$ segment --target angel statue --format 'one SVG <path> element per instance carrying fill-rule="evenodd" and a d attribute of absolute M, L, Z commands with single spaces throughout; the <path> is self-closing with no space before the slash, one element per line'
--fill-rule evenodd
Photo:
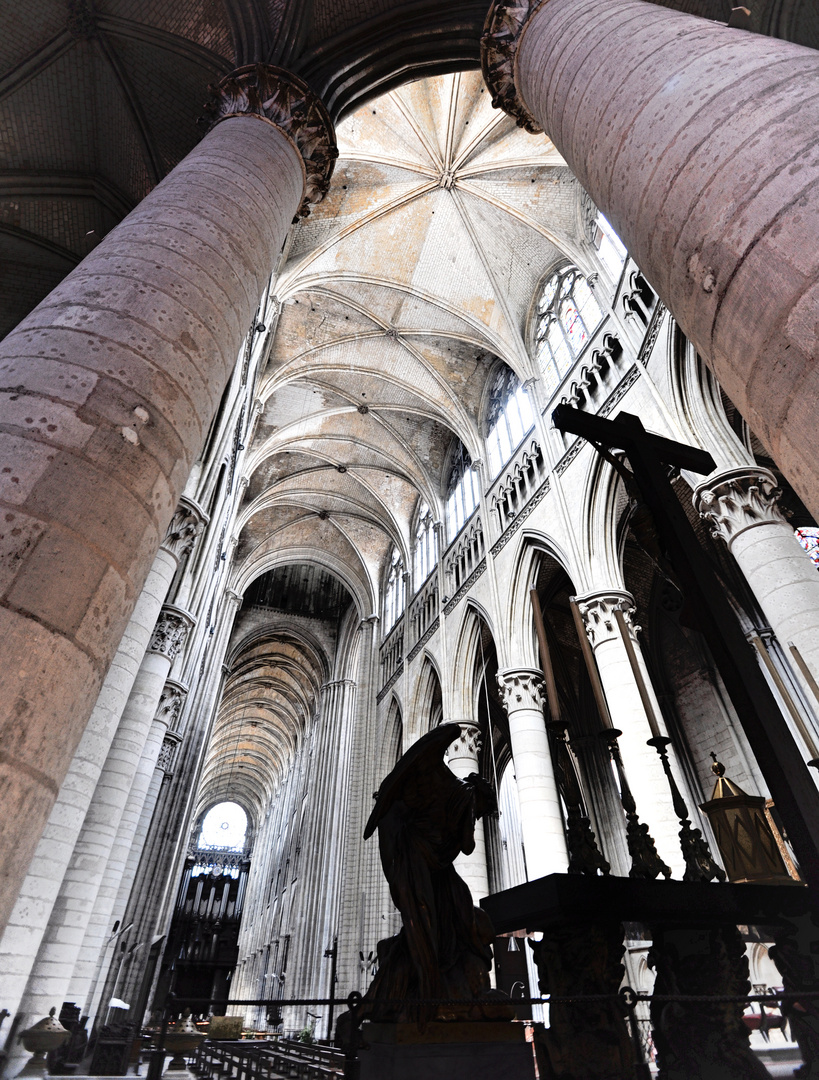
<path fill-rule="evenodd" d="M 404 926 L 398 934 L 377 943 L 378 971 L 361 1005 L 363 1017 L 376 1021 L 485 1020 L 510 1020 L 515 1014 L 506 995 L 491 989 L 489 979 L 494 931 L 487 913 L 473 905 L 469 888 L 452 865 L 459 853 L 469 854 L 475 849 L 475 821 L 497 807 L 492 787 L 475 772 L 460 780 L 443 762 L 444 751 L 462 733 L 458 723 L 447 723 L 432 730 L 407 750 L 381 785 L 363 837 L 366 841 L 378 828 L 380 858 L 393 901 L 401 914 Z M 460 1000 L 466 1004 L 427 1004 L 431 999 Z"/>

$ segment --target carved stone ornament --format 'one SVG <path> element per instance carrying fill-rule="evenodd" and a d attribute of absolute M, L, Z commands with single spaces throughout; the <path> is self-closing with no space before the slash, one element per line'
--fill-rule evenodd
<path fill-rule="evenodd" d="M 694 504 L 700 515 L 709 525 L 713 536 L 722 538 L 730 549 L 737 536 L 748 529 L 763 524 L 787 524 L 777 504 L 781 494 L 774 474 L 763 468 L 741 468 L 726 471 L 716 475 L 697 487 L 693 496 Z"/>
<path fill-rule="evenodd" d="M 534 709 L 542 712 L 545 689 L 541 674 L 537 669 L 521 668 L 502 672 L 497 675 L 497 681 L 502 695 L 504 707 L 508 713 L 523 709 Z"/>
<path fill-rule="evenodd" d="M 619 638 L 620 634 L 614 612 L 619 609 L 624 613 L 626 622 L 634 635 L 639 628 L 632 623 L 632 615 L 636 609 L 634 598 L 630 593 L 623 591 L 608 590 L 589 594 L 576 600 L 590 641 L 595 648 L 605 642 Z"/>
<path fill-rule="evenodd" d="M 311 206 L 320 202 L 327 192 L 338 153 L 332 121 L 324 105 L 304 81 L 292 73 L 272 65 L 250 64 L 239 68 L 209 87 L 211 98 L 205 107 L 210 126 L 232 117 L 247 115 L 255 115 L 267 120 L 292 139 L 303 159 L 306 174 L 304 196 L 298 212 L 299 217 L 308 216 Z"/>
<path fill-rule="evenodd" d="M 184 645 L 189 631 L 194 624 L 192 616 L 183 610 L 167 604 L 162 610 L 156 624 L 147 651 L 165 656 L 172 662 L 176 659 Z"/>
<path fill-rule="evenodd" d="M 164 724 L 168 728 L 172 730 L 177 728 L 182 709 L 188 692 L 188 688 L 174 680 L 168 680 L 162 691 L 155 715 L 155 719 Z"/>
<path fill-rule="evenodd" d="M 167 734 L 164 738 L 159 752 L 156 767 L 165 773 L 169 776 L 173 774 L 177 748 L 181 740 L 179 737 L 172 734 Z"/>
<path fill-rule="evenodd" d="M 517 125 L 532 134 L 540 134 L 543 130 L 523 103 L 518 94 L 514 79 L 515 57 L 520 37 L 531 11 L 538 5 L 527 0 L 509 3 L 498 0 L 491 7 L 486 19 L 481 40 L 481 64 L 484 80 L 491 94 L 493 107 L 502 109 L 516 121 Z"/>
<path fill-rule="evenodd" d="M 461 730 L 460 734 L 448 748 L 447 757 L 450 762 L 455 759 L 466 758 L 477 762 L 481 744 L 481 734 L 479 726 L 470 722 L 458 721 Z"/>
<path fill-rule="evenodd" d="M 197 538 L 202 532 L 208 520 L 207 515 L 195 503 L 183 497 L 178 505 L 169 525 L 165 537 L 161 546 L 180 561 L 192 551 Z"/>

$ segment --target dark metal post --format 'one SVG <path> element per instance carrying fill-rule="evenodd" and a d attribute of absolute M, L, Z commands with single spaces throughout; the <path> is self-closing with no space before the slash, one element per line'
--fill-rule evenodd
<path fill-rule="evenodd" d="M 553 411 L 554 425 L 596 443 L 625 450 L 642 496 L 652 515 L 663 546 L 693 608 L 698 612 L 698 621 L 733 704 L 739 716 L 795 850 L 805 880 L 819 891 L 819 793 L 777 704 L 745 638 L 722 587 L 668 479 L 668 464 L 706 475 L 716 467 L 709 453 L 648 433 L 637 416 L 622 412 L 614 422 L 562 405 Z"/>
<path fill-rule="evenodd" d="M 336 934 L 333 939 L 333 943 L 332 947 L 325 950 L 324 956 L 331 958 L 330 991 L 328 996 L 330 1000 L 329 1007 L 327 1030 L 326 1039 L 331 1042 L 333 1038 L 333 1030 L 334 1008 L 335 990 L 337 978 L 337 966 L 338 938 Z"/>

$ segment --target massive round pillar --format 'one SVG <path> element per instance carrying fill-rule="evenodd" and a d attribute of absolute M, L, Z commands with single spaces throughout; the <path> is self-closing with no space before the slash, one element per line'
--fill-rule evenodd
<path fill-rule="evenodd" d="M 324 108 L 301 81 L 278 69 L 256 64 L 223 79 L 215 91 L 211 131 L 160 185 L 0 344 L 0 451 L 6 464 L 0 476 L 0 703 L 0 797 L 9 811 L 0 822 L 0 922 L 3 926 L 132 610 L 233 367 L 239 347 L 295 214 L 324 193 L 336 154 L 332 126 Z"/>
<path fill-rule="evenodd" d="M 494 100 L 530 130 L 545 130 L 715 374 L 748 423 L 762 439 L 813 513 L 819 513 L 819 466 L 811 452 L 819 394 L 819 245 L 819 162 L 815 133 L 819 124 L 819 68 L 816 51 L 704 20 L 638 0 L 545 0 L 539 4 L 493 5 L 483 40 L 483 67 Z"/>

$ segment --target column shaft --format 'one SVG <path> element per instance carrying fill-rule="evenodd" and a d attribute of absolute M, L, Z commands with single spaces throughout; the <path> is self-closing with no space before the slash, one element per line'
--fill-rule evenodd
<path fill-rule="evenodd" d="M 9 810 L 0 820 L 0 927 L 4 925 L 116 649 L 235 361 L 238 349 L 305 189 L 305 169 L 297 145 L 278 127 L 255 116 L 235 116 L 218 124 L 166 179 L 0 344 L 0 448 L 13 467 L 0 481 L 0 503 L 9 528 L 1 540 L 4 572 L 0 586 L 0 744 L 0 799 Z"/>
<path fill-rule="evenodd" d="M 806 448 L 812 446 L 819 381 L 816 326 L 819 297 L 819 191 L 815 133 L 819 125 L 819 71 L 814 50 L 703 20 L 638 0 L 553 0 L 533 6 L 528 18 L 500 5 L 484 42 L 487 77 L 514 83 L 520 108 L 542 126 L 617 233 L 757 435 L 762 438 L 807 505 L 819 513 L 819 466 Z M 491 66 L 506 46 L 508 65 Z M 504 88 L 495 84 L 495 99 L 504 98 Z"/>
<path fill-rule="evenodd" d="M 509 719 L 509 732 L 521 813 L 521 821 L 528 879 L 532 880 L 551 873 L 566 873 L 568 862 L 563 821 L 543 712 L 541 691 L 542 683 L 540 673 L 533 669 L 519 669 L 501 672 L 498 677 Z"/>
<path fill-rule="evenodd" d="M 724 540 L 744 574 L 764 614 L 786 653 L 788 642 L 794 642 L 816 678 L 819 679 L 819 571 L 795 538 L 794 531 L 776 505 L 780 494 L 774 475 L 765 469 L 742 467 L 712 475 L 695 489 L 694 502 L 702 517 L 710 524 L 713 535 Z"/>
<path fill-rule="evenodd" d="M 485 836 L 483 819 L 479 819 L 475 825 L 475 850 L 469 855 L 459 854 L 454 863 L 455 868 L 470 888 L 474 904 L 478 904 L 480 899 L 488 895 L 489 889 Z M 480 773 L 478 757 L 480 746 L 480 729 L 470 721 L 461 721 L 462 735 L 448 750 L 447 763 L 452 772 L 463 780 L 472 773 Z"/>
<path fill-rule="evenodd" d="M 158 553 L 122 640 L 40 841 L 0 943 L 0 966 L 5 973 L 3 1005 L 14 1015 L 17 1010 L 55 904 L 68 865 L 142 659 L 177 565 L 177 559 L 163 547 Z"/>
<path fill-rule="evenodd" d="M 90 919 L 111 892 L 112 861 L 119 851 L 116 846 L 124 813 L 132 800 L 132 790 L 144 753 L 159 699 L 171 664 L 171 657 L 152 650 L 168 641 L 168 626 L 179 635 L 183 626 L 186 634 L 190 619 L 167 607 L 154 630 L 148 651 L 142 661 L 64 876 L 20 1005 L 25 1025 L 48 1013 L 55 1000 L 60 1004 L 66 997 L 77 968 L 94 967 L 98 952 L 88 956 L 88 930 Z M 14 1060 L 25 1053 L 16 1047 L 12 1052 L 8 1072 L 14 1073 Z M 106 916 L 103 937 L 110 931 L 107 917 L 116 894 L 114 886 Z M 99 894 L 104 884 L 108 887 L 101 902 Z M 123 865 L 128 848 L 121 855 Z"/>
<path fill-rule="evenodd" d="M 652 734 L 633 671 L 614 616 L 615 607 L 620 607 L 629 621 L 634 608 L 634 599 L 629 593 L 610 590 L 577 599 L 588 632 L 613 725 L 622 732 L 619 742 L 628 781 L 635 799 L 640 820 L 648 826 L 659 854 L 677 876 L 682 876 L 684 868 L 678 837 L 679 822 L 674 813 L 669 786 L 658 753 L 646 743 Z M 632 640 L 644 683 L 653 700 L 654 711 L 663 734 L 667 734 L 637 638 L 632 633 Z M 685 789 L 678 775 L 681 791 Z"/>

